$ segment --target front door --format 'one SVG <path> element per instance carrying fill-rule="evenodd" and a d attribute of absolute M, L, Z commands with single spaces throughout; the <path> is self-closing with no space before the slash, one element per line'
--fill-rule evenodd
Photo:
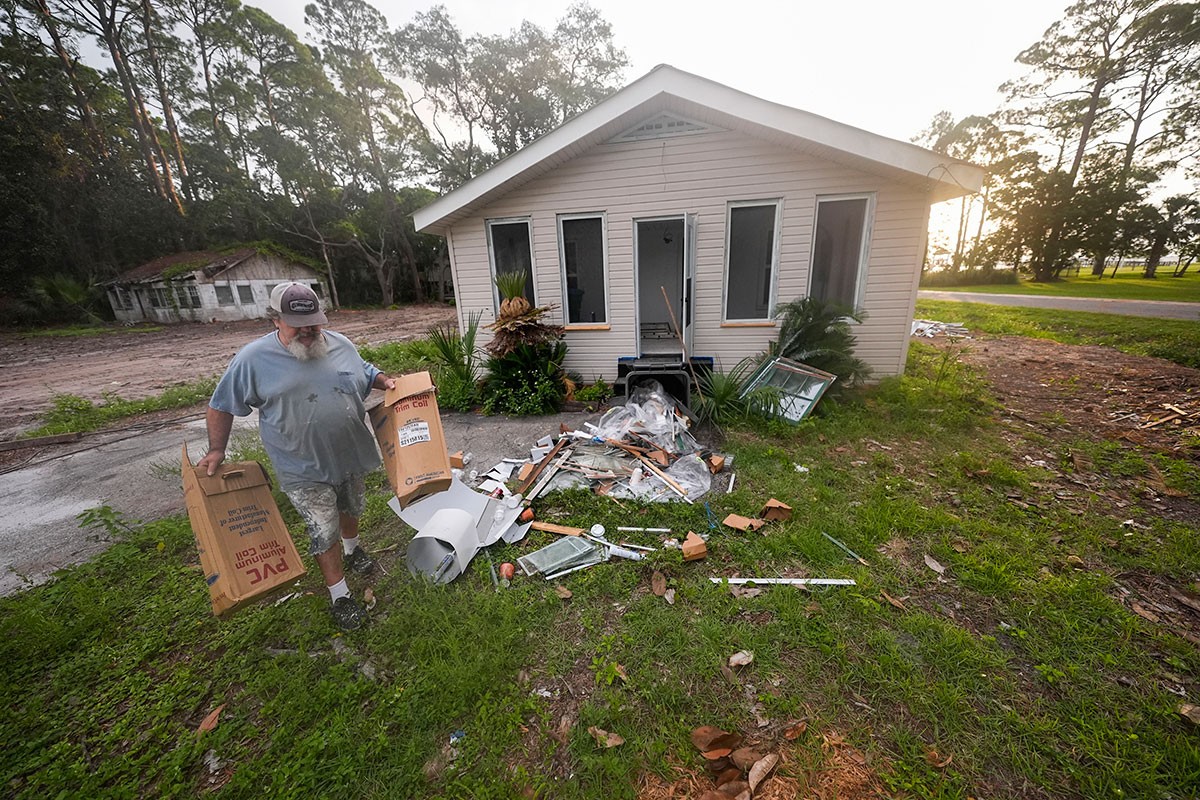
<path fill-rule="evenodd" d="M 686 343 L 690 334 L 692 316 L 690 267 L 693 236 L 688 235 L 693 227 L 685 215 L 635 220 L 635 271 L 637 278 L 637 314 L 640 356 L 682 357 L 684 348 L 681 342 Z"/>

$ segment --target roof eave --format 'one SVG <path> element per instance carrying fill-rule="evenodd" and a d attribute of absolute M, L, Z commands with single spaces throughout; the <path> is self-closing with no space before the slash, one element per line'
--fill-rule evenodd
<path fill-rule="evenodd" d="M 542 172 L 562 161 L 567 150 L 600 143 L 610 134 L 606 129 L 626 114 L 665 94 L 712 109 L 718 114 L 811 145 L 884 166 L 913 178 L 933 181 L 929 195 L 934 202 L 977 192 L 982 185 L 985 170 L 972 164 L 941 155 L 909 143 L 895 140 L 804 111 L 771 102 L 663 64 L 623 89 L 495 165 L 488 170 L 413 214 L 417 231 L 443 234 L 478 201 L 511 184 L 528 180 L 530 171 Z"/>

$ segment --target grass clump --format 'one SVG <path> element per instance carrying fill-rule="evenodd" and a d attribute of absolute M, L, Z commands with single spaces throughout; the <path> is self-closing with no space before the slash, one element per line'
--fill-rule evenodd
<path fill-rule="evenodd" d="M 111 392 L 104 393 L 102 402 L 98 404 L 73 394 L 56 394 L 53 398 L 53 406 L 43 417 L 43 424 L 25 435 L 31 437 L 97 430 L 119 420 L 157 411 L 191 406 L 208 401 L 216 385 L 216 378 L 209 378 L 196 382 L 172 387 L 156 396 L 136 400 L 124 399 Z"/>

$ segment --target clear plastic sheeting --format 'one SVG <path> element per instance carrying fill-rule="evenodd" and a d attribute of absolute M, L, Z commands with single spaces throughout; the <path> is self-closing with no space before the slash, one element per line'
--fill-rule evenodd
<path fill-rule="evenodd" d="M 694 453 L 701 448 L 687 428 L 686 418 L 681 416 L 674 401 L 657 381 L 646 381 L 637 388 L 624 405 L 612 408 L 602 417 L 597 427 L 596 435 L 602 439 L 623 440 L 632 439 L 645 441 L 673 454 Z"/>

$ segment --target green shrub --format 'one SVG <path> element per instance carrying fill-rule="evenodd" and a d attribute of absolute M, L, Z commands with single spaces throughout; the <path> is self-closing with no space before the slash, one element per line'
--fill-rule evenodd
<path fill-rule="evenodd" d="M 601 379 L 591 384 L 577 388 L 574 394 L 574 399 L 584 403 L 597 402 L 603 402 L 611 398 L 613 394 L 612 387 Z"/>
<path fill-rule="evenodd" d="M 520 345 L 503 355 L 489 357 L 486 364 L 486 376 L 483 387 L 483 411 L 487 414 L 501 414 L 509 416 L 529 416 L 553 413 L 561 409 L 566 393 L 562 363 L 568 350 L 565 342 L 559 341 L 532 345 Z"/>
<path fill-rule="evenodd" d="M 743 358 L 728 374 L 713 371 L 700 376 L 700 392 L 696 407 L 696 411 L 702 420 L 720 424 L 747 419 L 753 416 L 768 416 L 778 408 L 778 391 L 771 387 L 759 387 L 742 397 L 746 382 L 754 372 L 759 360 L 754 357 Z"/>
<path fill-rule="evenodd" d="M 768 345 L 767 357 L 781 356 L 836 375 L 839 379 L 830 390 L 847 388 L 862 383 L 871 371 L 866 363 L 854 355 L 856 340 L 849 321 L 861 322 L 866 319 L 865 313 L 826 303 L 811 297 L 806 297 L 781 305 L 777 311 L 777 316 L 781 321 L 779 338 Z"/>

